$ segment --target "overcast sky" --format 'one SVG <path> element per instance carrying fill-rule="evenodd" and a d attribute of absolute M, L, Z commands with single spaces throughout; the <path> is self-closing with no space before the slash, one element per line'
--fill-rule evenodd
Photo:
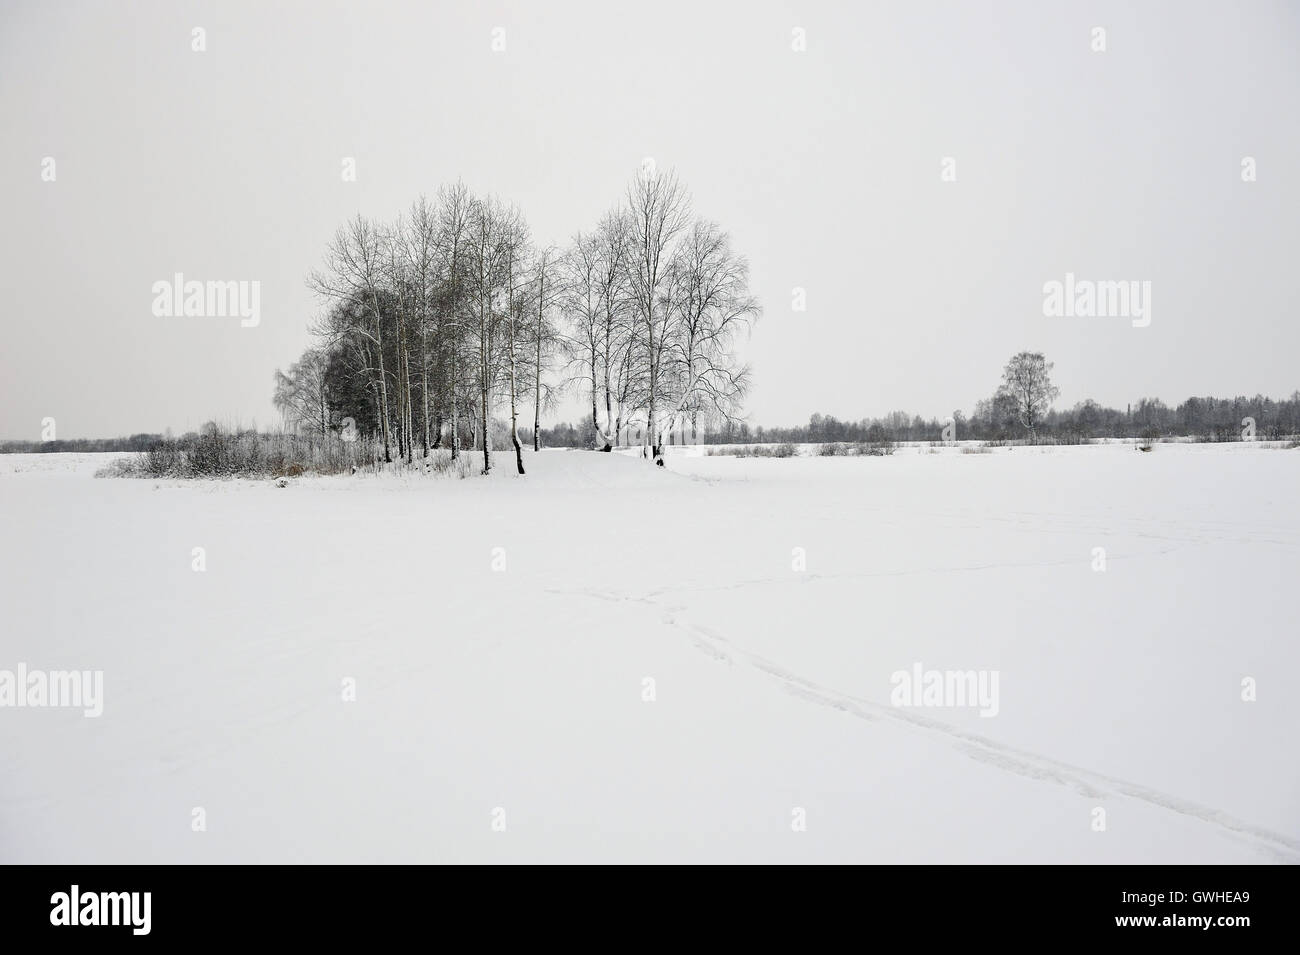
<path fill-rule="evenodd" d="M 1118 407 L 1149 394 L 1176 403 L 1191 394 L 1288 394 L 1300 387 L 1300 5 L 1292 3 L 774 2 L 261 2 L 0 2 L 0 438 L 37 438 L 47 416 L 65 438 L 193 428 L 209 419 L 273 425 L 272 372 L 297 358 L 320 306 L 303 282 L 336 226 L 356 212 L 387 218 L 454 178 L 520 204 L 537 238 L 558 243 L 595 223 L 647 157 L 680 173 L 699 212 L 722 223 L 748 258 L 764 314 L 744 349 L 756 372 L 750 421 L 770 425 L 803 422 L 814 411 L 855 419 L 898 409 L 938 417 L 990 394 L 1012 352 L 1042 349 L 1054 363 L 1063 407 L 1089 396 Z M 179 271 L 188 278 L 261 282 L 261 322 L 154 316 L 152 284 Z M 1079 279 L 1151 282 L 1150 320 L 1044 316 L 1044 284 L 1070 272 Z M 357 182 L 341 181 L 342 157 L 356 157 Z M 191 50 L 193 27 L 206 30 L 206 52 Z M 944 157 L 955 159 L 956 182 L 941 181 Z M 1242 181 L 1243 158 L 1254 157 L 1257 181 Z M 792 309 L 792 289 L 806 289 L 806 312 Z M 493 29 L 504 29 L 505 52 L 492 52 Z M 806 52 L 792 49 L 795 28 L 806 30 Z M 1094 52 L 1094 27 L 1105 28 L 1105 52 Z"/>

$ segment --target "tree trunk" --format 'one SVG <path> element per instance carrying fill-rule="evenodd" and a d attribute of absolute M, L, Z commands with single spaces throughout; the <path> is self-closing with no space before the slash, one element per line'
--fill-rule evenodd
<path fill-rule="evenodd" d="M 404 388 L 407 396 L 406 405 L 406 419 L 408 464 L 413 463 L 414 457 L 414 405 L 410 369 L 410 345 L 408 332 L 404 356 Z"/>
<path fill-rule="evenodd" d="M 513 344 L 510 349 L 510 395 L 511 417 L 511 440 L 516 454 L 517 468 L 519 474 L 524 476 L 525 472 L 522 455 L 522 445 L 519 439 L 517 431 L 516 373 L 516 365 Z M 513 336 L 513 326 L 510 332 Z"/>
<path fill-rule="evenodd" d="M 648 356 L 650 377 L 648 400 L 647 435 L 651 450 L 651 457 L 655 463 L 659 463 L 662 452 L 662 448 L 658 444 L 659 437 L 657 432 L 656 401 L 658 363 L 655 353 L 653 307 L 653 299 L 647 303 L 648 320 L 647 324 L 648 340 Z"/>
<path fill-rule="evenodd" d="M 507 337 L 508 348 L 511 426 L 511 439 L 516 455 L 518 475 L 525 475 L 525 470 L 522 455 L 522 448 L 517 431 L 517 406 L 516 353 L 515 330 L 513 304 L 513 251 L 508 261 Z"/>
<path fill-rule="evenodd" d="M 398 461 L 401 462 L 406 456 L 409 449 L 409 444 L 407 440 L 407 403 L 408 397 L 405 386 L 404 363 L 404 333 L 399 327 L 398 350 L 396 375 L 397 379 L 398 427 Z"/>
<path fill-rule="evenodd" d="M 652 356 L 651 365 L 647 434 L 651 450 L 651 457 L 655 463 L 660 463 L 662 456 L 662 448 L 659 442 L 659 434 L 657 429 L 656 408 L 657 368 L 656 363 Z"/>
<path fill-rule="evenodd" d="M 604 358 L 603 377 L 606 417 L 606 430 L 607 440 L 611 433 L 617 444 L 617 429 L 613 427 L 610 377 L 612 322 L 607 309 L 605 336 L 604 335 Z"/>
<path fill-rule="evenodd" d="M 541 373 L 541 360 L 544 324 L 544 303 L 545 269 L 543 264 L 539 279 L 538 316 L 536 335 L 535 396 L 535 410 L 533 434 L 533 448 L 535 452 L 540 451 L 540 409 L 542 393 L 540 385 Z"/>
<path fill-rule="evenodd" d="M 389 414 L 386 377 L 384 362 L 382 330 L 377 298 L 371 294 L 374 301 L 374 308 L 378 357 L 379 365 L 380 421 L 383 443 L 385 463 L 391 463 Z"/>
<path fill-rule="evenodd" d="M 397 432 L 398 462 L 402 461 L 406 453 L 405 447 L 406 429 L 404 379 L 402 372 L 403 364 L 403 330 L 399 317 L 397 348 L 396 388 L 397 392 Z"/>
<path fill-rule="evenodd" d="M 485 382 L 481 390 L 481 423 L 483 458 L 483 475 L 489 474 L 491 465 L 490 458 L 490 431 L 488 417 L 488 397 L 489 393 Z"/>
<path fill-rule="evenodd" d="M 455 342 L 453 340 L 452 345 L 451 372 L 450 401 L 451 423 L 451 457 L 454 462 L 459 456 L 458 422 L 459 418 L 457 405 L 456 380 Z"/>
<path fill-rule="evenodd" d="M 427 319 L 422 291 L 421 296 L 421 344 L 420 353 L 422 388 L 423 418 L 423 457 L 427 459 L 429 455 L 430 445 L 430 407 L 428 381 L 429 375 L 429 365 L 427 337 Z"/>
<path fill-rule="evenodd" d="M 482 302 L 480 302 L 480 383 L 481 417 L 484 464 L 482 474 L 487 475 L 490 471 L 490 430 L 488 417 L 489 413 L 489 383 L 488 376 L 490 361 L 488 353 L 490 330 L 486 324 L 487 318 Z"/>
<path fill-rule="evenodd" d="M 591 349 L 590 360 L 591 401 L 593 433 L 593 446 L 595 450 L 605 452 L 611 451 L 611 447 L 608 437 L 599 426 L 598 411 L 599 381 L 597 373 L 599 358 L 598 349 L 593 341 Z"/>
<path fill-rule="evenodd" d="M 606 427 L 607 435 L 612 435 L 616 443 L 617 441 L 617 429 L 614 425 L 612 414 L 612 405 L 609 387 L 608 376 L 608 372 L 606 372 L 605 393 Z"/>
<path fill-rule="evenodd" d="M 459 329 L 456 323 L 459 306 L 459 293 L 458 276 L 456 271 L 458 243 L 453 246 L 452 273 L 453 286 L 452 305 L 452 320 L 449 325 L 450 333 L 450 380 L 448 384 L 450 392 L 451 429 L 451 457 L 454 462 L 459 456 L 458 415 L 457 398 L 458 373 L 457 364 L 457 336 Z"/>

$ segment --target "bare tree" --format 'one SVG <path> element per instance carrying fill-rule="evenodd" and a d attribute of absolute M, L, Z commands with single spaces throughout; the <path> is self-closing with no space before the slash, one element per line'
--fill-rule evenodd
<path fill-rule="evenodd" d="M 464 274 L 466 269 L 473 199 L 463 182 L 457 181 L 454 185 L 441 187 L 438 194 L 438 228 L 436 249 L 441 262 L 442 274 L 449 287 L 448 305 L 438 324 L 445 330 L 444 338 L 447 344 L 449 371 L 448 391 L 451 421 L 451 457 L 456 460 L 460 452 L 459 431 L 458 396 L 461 386 L 459 354 L 462 340 L 463 324 L 462 317 Z"/>
<path fill-rule="evenodd" d="M 515 452 L 518 474 L 525 474 L 521 443 L 518 436 L 517 417 L 518 384 L 516 346 L 518 340 L 516 303 L 523 304 L 524 298 L 522 292 L 527 272 L 526 265 L 529 236 L 528 228 L 519 210 L 514 205 L 502 211 L 502 222 L 501 229 L 505 255 L 506 323 L 505 336 L 508 355 L 511 441 Z"/>
<path fill-rule="evenodd" d="M 613 412 L 614 396 L 613 380 L 616 357 L 631 352 L 626 346 L 631 334 L 627 317 L 632 305 L 628 279 L 628 261 L 630 253 L 631 231 L 629 218 L 624 210 L 616 209 L 606 214 L 596 231 L 598 294 L 601 318 L 600 332 L 602 377 L 605 409 L 605 444 L 608 451 L 610 439 L 618 443 L 619 424 Z"/>
<path fill-rule="evenodd" d="M 1004 368 L 1003 379 L 999 392 L 1009 398 L 1019 421 L 1027 429 L 1032 439 L 1039 424 L 1059 394 L 1059 389 L 1053 385 L 1050 376 L 1054 364 L 1046 361 L 1042 353 L 1024 351 L 1013 356 Z"/>
<path fill-rule="evenodd" d="M 323 348 L 308 348 L 298 361 L 290 365 L 287 373 L 276 369 L 273 402 L 294 429 L 305 427 L 318 432 L 323 438 L 327 433 L 329 424 L 327 372 L 330 354 Z"/>
<path fill-rule="evenodd" d="M 507 213 L 494 197 L 474 201 L 470 218 L 468 258 L 469 293 L 473 306 L 470 318 L 477 352 L 477 385 L 484 460 L 483 474 L 490 473 L 491 434 L 490 423 L 493 388 L 499 370 L 501 326 L 497 300 L 505 282 L 508 246 Z"/>
<path fill-rule="evenodd" d="M 550 318 L 550 312 L 562 293 L 560 262 L 560 256 L 554 248 L 548 246 L 537 253 L 533 267 L 530 314 L 534 317 L 530 330 L 531 341 L 534 348 L 534 403 L 533 448 L 535 452 L 540 450 L 540 418 L 544 400 L 543 368 L 559 335 Z"/>
<path fill-rule="evenodd" d="M 566 318 L 569 331 L 564 347 L 570 358 L 569 367 L 576 370 L 572 377 L 589 385 L 591 400 L 591 420 L 594 446 L 599 450 L 610 450 L 610 439 L 599 426 L 598 404 L 603 324 L 600 297 L 600 242 L 595 233 L 577 233 L 564 259 L 564 292 L 561 306 Z"/>
<path fill-rule="evenodd" d="M 690 211 L 689 196 L 673 172 L 661 173 L 652 168 L 642 172 L 627 189 L 627 204 L 631 233 L 627 272 L 631 297 L 644 338 L 647 374 L 647 433 L 651 454 L 656 463 L 662 464 L 662 427 L 658 416 L 661 382 L 671 337 L 672 319 L 667 303 L 667 277 L 675 243 L 687 224 Z"/>
<path fill-rule="evenodd" d="M 384 355 L 383 322 L 380 299 L 384 278 L 383 243 L 381 234 L 372 222 L 358 214 L 337 232 L 327 248 L 325 270 L 312 273 L 309 282 L 319 295 L 335 299 L 360 298 L 367 302 L 373 323 L 371 331 L 359 325 L 354 331 L 369 338 L 374 344 L 377 357 L 377 388 L 379 399 L 379 424 L 382 436 L 385 462 L 391 462 L 388 392 Z"/>
<path fill-rule="evenodd" d="M 419 363 L 422 398 L 422 449 L 424 458 L 428 457 L 430 446 L 430 425 L 431 417 L 430 398 L 431 356 L 430 339 L 435 332 L 431 305 L 436 296 L 435 287 L 439 276 L 437 250 L 439 223 L 437 209 L 422 195 L 411 207 L 406 229 L 401 234 L 403 255 L 414 295 L 414 318 L 419 338 Z"/>
<path fill-rule="evenodd" d="M 666 418 L 665 430 L 670 432 L 679 415 L 690 421 L 693 438 L 697 433 L 700 413 L 731 420 L 749 387 L 749 367 L 736 363 L 732 349 L 735 337 L 762 313 L 756 299 L 749 291 L 748 261 L 732 252 L 730 236 L 711 221 L 697 220 L 683 239 L 671 265 L 670 302 L 678 321 L 671 344 L 680 391 L 676 406 Z"/>
<path fill-rule="evenodd" d="M 410 342 L 417 304 L 415 285 L 406 256 L 406 248 L 409 230 L 404 219 L 399 216 L 393 226 L 380 230 L 386 289 L 394 304 L 396 350 L 395 385 L 398 424 L 397 435 L 399 459 L 405 458 L 408 464 L 413 462 L 414 431 L 410 366 Z"/>

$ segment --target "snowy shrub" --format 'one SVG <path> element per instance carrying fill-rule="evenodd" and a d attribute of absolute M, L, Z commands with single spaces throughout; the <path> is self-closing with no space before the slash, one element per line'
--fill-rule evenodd
<path fill-rule="evenodd" d="M 481 463 L 470 454 L 463 451 L 456 459 L 452 459 L 449 450 L 431 450 L 427 468 L 433 473 L 462 479 L 477 473 L 477 469 Z"/>
<path fill-rule="evenodd" d="M 1142 431 L 1136 443 L 1139 450 L 1147 452 L 1151 451 L 1153 446 L 1161 441 L 1161 434 L 1157 429 L 1151 428 L 1147 428 Z"/>
<path fill-rule="evenodd" d="M 732 456 L 741 458 L 756 457 L 766 457 L 785 458 L 798 456 L 796 445 L 789 443 L 772 445 L 725 446 L 708 449 L 707 456 Z"/>
<path fill-rule="evenodd" d="M 895 445 L 893 441 L 886 439 L 885 440 L 868 442 L 859 442 L 856 446 L 856 453 L 865 456 L 883 456 L 892 455 L 895 450 Z"/>
<path fill-rule="evenodd" d="M 116 461 L 98 473 L 104 477 L 192 478 L 261 477 L 297 477 L 307 473 L 324 474 L 351 473 L 360 468 L 373 468 L 377 450 L 365 441 L 346 442 L 333 435 L 298 435 L 282 433 L 260 433 L 250 430 L 235 431 L 209 422 L 200 432 L 177 439 L 165 439 L 135 457 Z"/>
<path fill-rule="evenodd" d="M 122 478 L 144 476 L 139 467 L 140 455 L 115 459 L 99 469 L 95 473 L 96 478 Z"/>
<path fill-rule="evenodd" d="M 151 476 L 181 476 L 185 463 L 184 455 L 177 442 L 168 440 L 144 453 L 141 459 L 145 472 Z"/>

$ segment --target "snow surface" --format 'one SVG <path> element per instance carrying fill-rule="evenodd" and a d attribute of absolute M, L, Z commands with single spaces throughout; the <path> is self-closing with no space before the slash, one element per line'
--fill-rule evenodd
<path fill-rule="evenodd" d="M 1084 862 L 1254 863 L 1300 861 L 1300 670 L 1295 601 L 1300 575 L 1300 452 L 1237 444 L 1002 449 L 985 454 L 912 447 L 885 458 L 732 459 L 671 451 L 665 470 L 628 455 L 556 450 L 527 455 L 528 477 L 516 478 L 505 453 L 492 479 L 400 476 L 197 482 L 92 478 L 113 455 L 0 455 L 0 668 L 102 669 L 105 713 L 97 720 L 70 709 L 0 708 L 0 862 Z M 920 662 L 927 669 L 997 669 L 1000 712 L 892 707 L 890 675 Z M 1258 701 L 1241 701 L 1244 677 L 1257 679 Z M 206 549 L 206 572 L 192 571 L 192 548 Z M 1106 548 L 1107 571 L 1092 570 L 1095 547 Z M 792 549 L 804 548 L 807 571 L 792 570 Z M 193 808 L 205 810 L 207 831 L 192 831 Z M 343 679 L 355 679 L 356 702 L 343 701 Z M 1094 807 L 1105 809 L 1106 831 L 1093 831 Z"/>

